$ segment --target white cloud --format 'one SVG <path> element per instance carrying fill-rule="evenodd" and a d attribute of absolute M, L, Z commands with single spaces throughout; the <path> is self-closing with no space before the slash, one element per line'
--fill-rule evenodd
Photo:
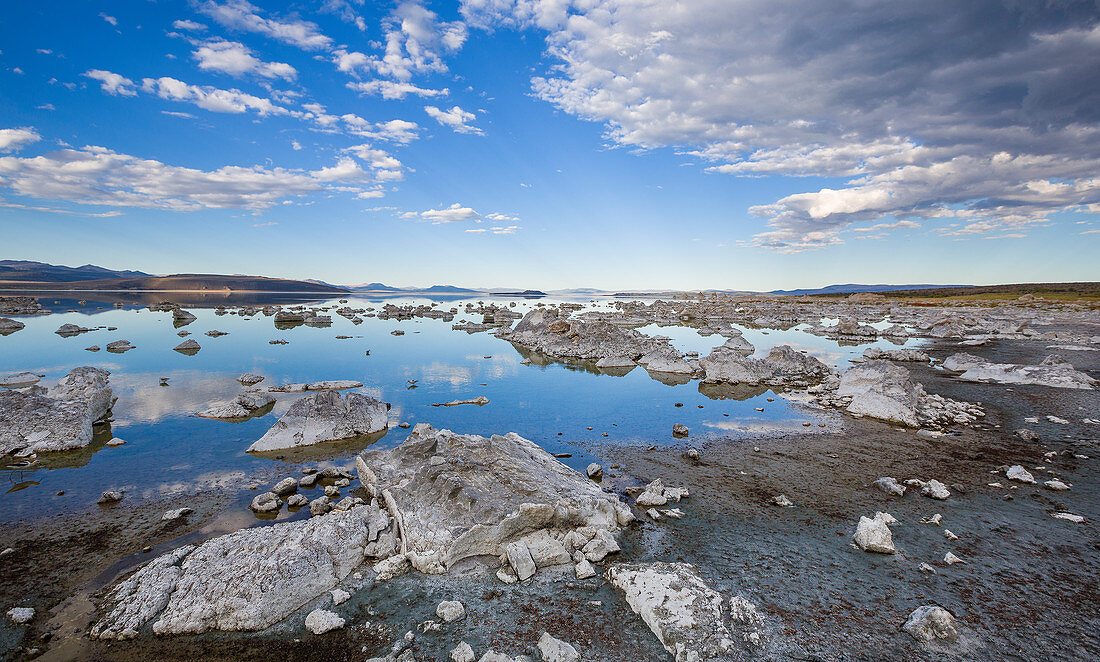
<path fill-rule="evenodd" d="M 764 0 L 698 0 L 677 3 L 655 0 L 464 0 L 461 11 L 470 25 L 490 29 L 505 26 L 545 30 L 547 55 L 556 61 L 531 82 L 536 95 L 575 116 L 604 124 L 611 144 L 634 149 L 673 147 L 704 160 L 711 172 L 739 176 L 806 176 L 843 178 L 842 184 L 790 195 L 752 209 L 769 227 L 753 244 L 789 253 L 843 243 L 842 234 L 856 222 L 961 223 L 944 231 L 976 236 L 1043 224 L 1054 213 L 1100 205 L 1100 25 L 1092 3 L 906 3 L 851 0 L 823 3 Z"/>
<path fill-rule="evenodd" d="M 249 48 L 238 42 L 217 40 L 201 44 L 193 55 L 200 69 L 207 71 L 216 71 L 236 76 L 248 73 L 254 74 L 267 78 L 282 78 L 289 81 L 295 79 L 297 72 L 291 65 L 279 62 L 264 62 L 256 58 Z"/>
<path fill-rule="evenodd" d="M 293 150 L 298 151 L 302 150 L 303 148 L 301 144 L 296 140 L 295 140 L 291 142 L 291 146 Z"/>
<path fill-rule="evenodd" d="M 349 82 L 346 87 L 364 94 L 376 94 L 385 99 L 402 99 L 410 94 L 421 97 L 447 96 L 450 92 L 446 87 L 440 90 L 420 87 L 410 83 L 379 80 L 372 80 L 363 82 Z"/>
<path fill-rule="evenodd" d="M 403 166 L 401 162 L 383 150 L 374 148 L 368 144 L 364 144 L 345 148 L 345 152 L 353 154 L 370 168 L 374 179 L 378 181 L 392 181 L 401 179 L 403 175 Z"/>
<path fill-rule="evenodd" d="M 187 119 L 195 119 L 194 115 L 190 113 L 175 111 L 161 110 L 162 114 L 175 117 Z"/>
<path fill-rule="evenodd" d="M 480 216 L 472 208 L 464 207 L 458 203 L 454 203 L 450 207 L 443 209 L 431 209 L 421 212 L 417 215 L 422 218 L 437 224 L 473 220 Z"/>
<path fill-rule="evenodd" d="M 425 106 L 424 111 L 442 125 L 450 127 L 454 132 L 482 135 L 483 133 L 481 129 L 468 123 L 476 119 L 475 114 L 464 110 L 457 105 L 445 111 L 433 106 Z"/>
<path fill-rule="evenodd" d="M 100 81 L 102 90 L 112 95 L 132 96 L 136 96 L 137 92 L 133 89 L 134 83 L 131 79 L 124 77 L 118 74 L 103 70 L 93 69 L 85 72 L 83 76 Z"/>
<path fill-rule="evenodd" d="M 67 149 L 41 156 L 28 158 L 0 157 L 0 185 L 22 195 L 42 199 L 63 200 L 80 204 L 151 208 L 178 211 L 191 211 L 208 208 L 261 210 L 285 200 L 295 198 L 339 184 L 339 190 L 360 191 L 359 185 L 372 183 L 371 173 L 360 168 L 350 157 L 341 158 L 334 166 L 311 172 L 280 168 L 227 166 L 209 171 L 176 166 L 120 153 L 102 147 L 89 146 L 79 149 Z"/>
<path fill-rule="evenodd" d="M 349 133 L 363 137 L 403 144 L 407 144 L 418 138 L 419 125 L 414 122 L 396 119 L 378 123 L 372 123 L 354 114 L 346 114 L 341 117 Z"/>
<path fill-rule="evenodd" d="M 195 86 L 170 77 L 163 77 L 156 79 L 148 78 L 142 79 L 142 90 L 149 93 L 154 93 L 161 98 L 172 101 L 192 103 L 207 110 L 214 112 L 239 114 L 252 110 L 263 116 L 288 114 L 289 110 L 275 104 L 268 99 L 258 97 L 233 89 L 228 90 L 206 86 Z"/>
<path fill-rule="evenodd" d="M 406 82 L 415 74 L 447 72 L 447 68 L 442 58 L 442 54 L 455 52 L 461 48 L 467 37 L 467 28 L 462 21 L 446 22 L 440 21 L 437 15 L 423 6 L 419 0 L 406 0 L 398 5 L 384 23 L 385 41 L 383 56 L 367 56 L 361 53 L 348 53 L 342 60 L 338 57 L 337 65 L 343 70 L 353 74 L 358 68 L 372 69 L 380 75 Z"/>
<path fill-rule="evenodd" d="M 196 31 L 204 31 L 208 28 L 206 25 L 195 21 L 183 19 L 185 20 L 177 20 L 173 22 L 173 28 L 180 30 Z"/>
<path fill-rule="evenodd" d="M 105 13 L 101 12 L 99 15 L 103 20 L 113 26 L 117 26 L 118 22 L 116 18 Z"/>
<path fill-rule="evenodd" d="M 0 129 L 0 151 L 16 151 L 27 145 L 41 140 L 39 135 L 32 126 L 12 129 Z"/>
<path fill-rule="evenodd" d="M 336 15 L 343 21 L 354 25 L 361 31 L 366 31 L 366 24 L 364 20 L 356 11 L 352 5 L 362 5 L 365 0 L 325 0 L 320 9 L 323 13 L 331 13 Z"/>
<path fill-rule="evenodd" d="M 297 18 L 291 18 L 284 20 L 269 19 L 260 15 L 260 9 L 245 0 L 229 0 L 220 4 L 213 0 L 208 0 L 197 5 L 197 9 L 225 27 L 233 29 L 261 34 L 306 50 L 322 50 L 331 47 L 332 40 L 320 32 L 316 24 Z"/>

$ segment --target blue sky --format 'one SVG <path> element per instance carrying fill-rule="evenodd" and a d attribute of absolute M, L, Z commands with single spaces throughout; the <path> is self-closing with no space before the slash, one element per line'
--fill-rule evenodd
<path fill-rule="evenodd" d="M 532 287 L 776 289 L 843 282 L 974 283 L 1100 279 L 1100 32 L 1095 3 L 1069 1 L 1052 10 L 994 2 L 955 3 L 599 0 L 503 0 L 283 3 L 203 0 L 194 2 L 26 3 L 8 7 L 0 29 L 0 233 L 4 258 L 172 272 L 246 273 L 356 283 Z"/>

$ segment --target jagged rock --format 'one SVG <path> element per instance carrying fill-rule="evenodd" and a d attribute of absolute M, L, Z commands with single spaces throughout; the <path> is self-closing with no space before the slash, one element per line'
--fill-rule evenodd
<path fill-rule="evenodd" d="M 292 477 L 287 477 L 276 484 L 272 489 L 273 493 L 278 496 L 285 496 L 297 491 L 299 485 L 298 480 Z"/>
<path fill-rule="evenodd" d="M 750 385 L 767 384 L 781 385 L 798 384 L 820 381 L 832 374 L 831 369 L 816 358 L 796 351 L 787 345 L 775 346 L 764 359 L 757 359 L 746 356 L 740 351 L 731 347 L 731 342 L 727 343 L 714 349 L 709 355 L 700 359 L 699 364 L 704 373 L 704 381 L 710 383 L 746 384 Z"/>
<path fill-rule="evenodd" d="M 97 501 L 98 504 L 103 505 L 117 503 L 123 499 L 123 494 L 118 491 L 104 491 Z"/>
<path fill-rule="evenodd" d="M 557 639 L 545 632 L 543 632 L 538 642 L 537 646 L 543 662 L 579 662 L 581 658 L 576 649 L 570 644 L 564 641 Z"/>
<path fill-rule="evenodd" d="M 114 396 L 108 384 L 109 372 L 103 369 L 86 366 L 72 369 L 47 395 L 45 389 L 36 386 L 24 392 L 0 389 L 0 455 L 12 453 L 27 455 L 33 453 L 68 450 L 86 446 L 91 443 L 93 435 L 92 425 L 107 416 L 114 401 Z"/>
<path fill-rule="evenodd" d="M 466 617 L 466 611 L 462 603 L 458 601 L 443 601 L 436 607 L 436 615 L 446 623 L 449 623 Z"/>
<path fill-rule="evenodd" d="M 878 513 L 874 519 L 863 516 L 860 519 L 853 537 L 855 544 L 864 551 L 891 554 L 895 553 L 895 548 L 892 539 L 892 535 L 887 525 L 888 520 L 885 513 Z"/>
<path fill-rule="evenodd" d="M 460 642 L 455 648 L 450 651 L 450 657 L 453 662 L 475 662 L 476 658 L 472 648 L 467 642 Z"/>
<path fill-rule="evenodd" d="M 266 379 L 262 376 L 250 373 L 246 373 L 238 377 L 237 381 L 246 386 L 252 386 Z"/>
<path fill-rule="evenodd" d="M 606 577 L 611 584 L 624 592 L 626 601 L 650 628 L 663 646 L 679 662 L 686 662 L 722 658 L 732 650 L 731 634 L 724 621 L 722 609 L 722 596 L 703 582 L 690 564 L 682 563 L 617 564 L 608 569 Z"/>
<path fill-rule="evenodd" d="M 323 495 L 312 501 L 309 504 L 311 515 L 316 516 L 324 515 L 332 510 L 331 501 L 329 497 Z"/>
<path fill-rule="evenodd" d="M 594 480 L 598 480 L 602 477 L 603 471 L 601 465 L 597 463 L 590 463 L 586 469 L 586 475 L 590 478 Z"/>
<path fill-rule="evenodd" d="M 907 369 L 886 361 L 868 361 L 849 369 L 842 374 L 836 395 L 851 396 L 852 400 L 847 408 L 849 412 L 915 427 L 919 425 L 917 410 L 924 389 L 912 380 Z"/>
<path fill-rule="evenodd" d="M 587 559 L 582 557 L 575 565 L 575 574 L 577 579 L 580 580 L 586 579 L 596 575 L 595 569 Z"/>
<path fill-rule="evenodd" d="M 25 324 L 13 319 L 0 317 L 0 335 L 5 335 L 5 336 L 25 328 Z"/>
<path fill-rule="evenodd" d="M 564 541 L 567 534 L 586 527 L 613 533 L 634 519 L 629 509 L 613 495 L 603 492 L 595 483 L 552 457 L 536 444 L 513 433 L 488 438 L 436 429 L 420 423 L 403 443 L 390 451 L 369 450 L 360 455 L 359 479 L 372 494 L 379 494 L 398 523 L 404 552 L 419 572 L 441 573 L 460 560 L 475 556 L 509 556 L 518 565 L 529 568 L 525 561 L 531 554 L 526 541 L 537 541 L 541 529 L 556 541 Z"/>
<path fill-rule="evenodd" d="M 214 419 L 226 419 L 245 418 L 250 416 L 255 412 L 275 403 L 275 397 L 266 392 L 245 392 L 237 395 L 234 401 L 220 404 L 195 414 L 200 417 Z"/>
<path fill-rule="evenodd" d="M 966 354 L 956 354 L 947 358 L 943 364 L 945 369 L 963 373 L 958 378 L 966 381 L 1038 385 L 1060 388 L 1092 390 L 1096 385 L 1096 380 L 1087 374 L 1077 370 L 1058 355 L 1049 356 L 1036 366 L 1012 364 L 999 364 Z"/>
<path fill-rule="evenodd" d="M 507 544 L 505 548 L 505 553 L 513 571 L 520 581 L 524 581 L 535 574 L 537 567 L 535 563 L 528 547 L 523 540 L 512 542 Z"/>
<path fill-rule="evenodd" d="M 1044 482 L 1044 486 L 1049 489 L 1057 491 L 1066 491 L 1070 489 L 1069 485 L 1060 480 L 1052 479 Z"/>
<path fill-rule="evenodd" d="M 789 498 L 782 494 L 773 497 L 772 501 L 776 505 L 782 507 L 791 507 L 795 505 Z"/>
<path fill-rule="evenodd" d="M 660 478 L 649 483 L 644 490 L 635 500 L 636 505 L 643 507 L 664 505 L 669 501 L 678 501 L 682 498 L 688 496 L 688 490 L 684 488 L 666 488 Z"/>
<path fill-rule="evenodd" d="M 914 349 L 904 349 L 884 350 L 878 347 L 869 347 L 864 352 L 863 357 L 870 360 L 886 360 L 904 362 L 911 362 L 928 363 L 930 359 L 929 355 L 922 351 Z"/>
<path fill-rule="evenodd" d="M 1015 480 L 1019 482 L 1030 484 L 1035 484 L 1036 481 L 1032 474 L 1019 465 L 1012 465 L 1006 472 L 1006 477 L 1011 480 Z"/>
<path fill-rule="evenodd" d="M 880 490 L 888 494 L 892 494 L 898 496 L 903 496 L 906 489 L 905 486 L 899 484 L 895 478 L 891 477 L 884 477 L 874 481 L 874 486 Z"/>
<path fill-rule="evenodd" d="M 136 348 L 127 340 L 119 340 L 107 344 L 105 347 L 106 351 L 113 353 L 122 353 Z"/>
<path fill-rule="evenodd" d="M 632 329 L 626 329 L 606 321 L 563 320 L 558 318 L 555 312 L 545 309 L 536 309 L 526 314 L 513 329 L 502 328 L 495 334 L 517 344 L 535 349 L 549 356 L 559 358 L 597 360 L 609 357 L 623 357 L 635 360 L 650 352 L 667 345 L 667 341 L 658 341 Z"/>
<path fill-rule="evenodd" d="M 351 598 L 351 594 L 348 592 L 338 588 L 329 591 L 333 601 L 333 604 L 337 606 L 345 602 Z"/>
<path fill-rule="evenodd" d="M 258 440 L 248 448 L 248 452 L 261 452 L 300 447 L 365 435 L 385 430 L 387 426 L 387 404 L 366 395 L 355 393 L 348 393 L 344 396 L 334 391 L 323 391 L 305 397 L 292 404 L 285 414 Z"/>
<path fill-rule="evenodd" d="M 320 635 L 336 629 L 344 628 L 345 620 L 335 613 L 327 610 L 319 609 L 315 609 L 308 614 L 305 620 L 305 627 L 312 633 L 316 635 Z"/>
<path fill-rule="evenodd" d="M 1037 442 L 1041 440 L 1040 435 L 1032 430 L 1024 428 L 1023 429 L 1019 429 L 1014 432 L 1015 436 L 1025 441 L 1032 442 Z"/>
<path fill-rule="evenodd" d="M 945 485 L 937 480 L 933 479 L 921 485 L 921 491 L 922 495 L 939 500 L 944 500 L 950 497 L 950 493 L 947 489 Z"/>
<path fill-rule="evenodd" d="M 184 507 L 182 508 L 165 511 L 162 516 L 162 521 L 174 521 L 185 517 L 193 512 L 192 508 Z"/>
<path fill-rule="evenodd" d="M 198 342 L 193 339 L 188 339 L 173 348 L 173 350 L 186 355 L 195 355 L 201 348 Z"/>
<path fill-rule="evenodd" d="M 919 642 L 926 643 L 938 641 L 955 642 L 959 636 L 954 617 L 944 608 L 933 605 L 925 605 L 918 608 L 912 612 L 904 624 L 903 629 Z"/>
<path fill-rule="evenodd" d="M 30 622 L 35 617 L 35 611 L 33 608 L 25 607 L 13 607 L 6 612 L 6 614 L 15 624 L 24 624 Z"/>
<path fill-rule="evenodd" d="M 39 382 L 40 378 L 37 374 L 29 372 L 23 372 L 10 375 L 0 379 L 0 387 L 9 388 L 22 388 L 27 386 L 31 386 Z"/>
<path fill-rule="evenodd" d="M 643 365 L 648 372 L 691 375 L 694 371 L 693 366 L 684 359 L 680 352 L 670 346 L 664 346 L 649 352 L 638 358 L 637 363 Z"/>
<path fill-rule="evenodd" d="M 299 508 L 307 505 L 309 501 L 306 497 L 300 494 L 292 494 L 287 499 L 288 508 Z"/>
<path fill-rule="evenodd" d="M 395 532 L 375 527 L 380 514 L 374 506 L 359 506 L 342 513 L 243 530 L 211 539 L 198 546 L 188 545 L 156 558 L 111 590 L 106 599 L 105 615 L 91 630 L 92 637 L 104 639 L 132 639 L 151 621 L 153 634 L 201 633 L 209 630 L 240 631 L 261 630 L 279 622 L 305 604 L 331 589 L 368 558 L 387 558 L 396 552 Z"/>
<path fill-rule="evenodd" d="M 674 423 L 672 431 L 674 436 L 680 437 L 689 436 L 689 429 L 685 425 L 678 423 Z"/>
<path fill-rule="evenodd" d="M 67 323 L 60 326 L 55 332 L 58 335 L 65 337 L 71 337 L 83 333 L 91 331 L 91 329 L 78 326 L 70 323 Z"/>
<path fill-rule="evenodd" d="M 732 596 L 729 602 L 731 619 L 750 626 L 760 625 L 764 619 L 754 604 L 742 595 Z"/>

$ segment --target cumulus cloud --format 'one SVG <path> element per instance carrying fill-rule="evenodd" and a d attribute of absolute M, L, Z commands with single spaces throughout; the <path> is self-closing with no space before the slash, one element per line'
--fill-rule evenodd
<path fill-rule="evenodd" d="M 419 125 L 414 122 L 397 119 L 376 123 L 370 122 L 354 114 L 346 114 L 341 117 L 349 133 L 363 137 L 403 144 L 407 144 L 418 138 Z"/>
<path fill-rule="evenodd" d="M 426 221 L 436 225 L 442 224 L 471 221 L 475 223 L 482 223 L 483 219 L 497 222 L 512 221 L 520 221 L 517 217 L 508 216 L 495 212 L 482 215 L 470 207 L 464 206 L 459 203 L 454 203 L 448 207 L 439 209 L 431 209 L 419 212 L 409 211 L 398 214 L 401 218 Z M 488 233 L 502 235 L 511 235 L 521 228 L 517 225 L 502 225 L 468 228 L 464 232 L 479 234 Z"/>
<path fill-rule="evenodd" d="M 415 74 L 447 72 L 447 67 L 443 60 L 443 55 L 455 52 L 461 48 L 468 36 L 466 25 L 461 21 L 448 22 L 439 20 L 438 15 L 428 9 L 418 0 L 407 0 L 399 4 L 384 22 L 384 53 L 380 56 L 355 52 L 337 51 L 335 61 L 342 71 L 353 73 L 360 69 L 371 70 L 383 76 L 406 82 Z"/>
<path fill-rule="evenodd" d="M 424 98 L 448 95 L 450 91 L 446 88 L 440 89 L 422 88 L 410 83 L 381 80 L 373 80 L 360 82 L 349 82 L 346 87 L 364 94 L 380 95 L 383 99 L 403 99 L 410 94 Z"/>
<path fill-rule="evenodd" d="M 237 76 L 248 73 L 268 78 L 282 78 L 289 81 L 296 77 L 297 71 L 289 64 L 277 62 L 264 62 L 256 58 L 250 49 L 239 42 L 217 40 L 201 44 L 192 55 L 202 70 L 219 72 Z"/>
<path fill-rule="evenodd" d="M 1100 203 L 1100 12 L 1094 2 L 1008 3 L 995 0 L 899 2 L 854 0 L 820 3 L 785 0 L 692 0 L 672 4 L 661 0 L 463 0 L 462 14 L 470 25 L 491 30 L 503 26 L 546 31 L 547 54 L 557 62 L 531 81 L 534 94 L 575 116 L 605 124 L 610 143 L 631 148 L 673 147 L 702 159 L 712 172 L 741 177 L 780 175 L 843 178 L 843 185 L 797 193 L 752 209 L 770 228 L 756 237 L 756 245 L 787 252 L 837 245 L 855 221 L 902 220 L 940 225 L 957 221 L 977 235 L 1044 223 L 1050 215 Z"/>
<path fill-rule="evenodd" d="M 26 145 L 31 144 L 40 140 L 39 134 L 31 127 L 21 127 L 23 128 L 5 129 L 0 129 L 0 152 L 17 151 Z"/>
<path fill-rule="evenodd" d="M 332 40 L 320 32 L 317 24 L 294 17 L 281 20 L 261 16 L 261 10 L 245 0 L 229 0 L 221 4 L 213 0 L 209 0 L 196 5 L 198 10 L 220 24 L 231 29 L 261 34 L 273 39 L 296 46 L 304 50 L 323 50 L 331 47 Z"/>
<path fill-rule="evenodd" d="M 66 149 L 36 157 L 23 158 L 10 156 L 0 157 L 0 187 L 8 188 L 21 195 L 42 199 L 62 200 L 80 204 L 151 208 L 178 211 L 191 211 L 208 208 L 261 210 L 280 202 L 329 188 L 358 193 L 365 186 L 376 183 L 373 163 L 364 168 L 351 157 L 342 157 L 335 165 L 315 171 L 279 168 L 228 166 L 209 171 L 170 165 L 157 161 L 120 153 L 102 147 L 87 146 L 79 149 Z"/>
<path fill-rule="evenodd" d="M 271 100 L 254 96 L 235 89 L 222 89 L 209 86 L 200 86 L 192 85 L 171 77 L 147 78 L 142 80 L 142 90 L 170 101 L 191 103 L 204 109 L 214 112 L 237 114 L 252 111 L 262 116 L 288 114 L 289 110 L 275 104 Z"/>
<path fill-rule="evenodd" d="M 102 90 L 112 95 L 132 96 L 136 96 L 137 92 L 133 89 L 134 83 L 131 79 L 122 76 L 118 74 L 103 70 L 93 69 L 85 72 L 84 76 L 100 82 Z"/>
<path fill-rule="evenodd" d="M 191 20 L 184 19 L 182 20 L 177 20 L 172 23 L 174 29 L 183 30 L 199 32 L 207 29 L 207 25 Z"/>
<path fill-rule="evenodd" d="M 474 121 L 476 118 L 475 114 L 464 110 L 457 105 L 448 110 L 442 110 L 434 106 L 425 106 L 425 112 L 443 126 L 447 126 L 457 133 L 464 133 L 482 135 L 483 133 L 481 129 L 468 123 Z"/>

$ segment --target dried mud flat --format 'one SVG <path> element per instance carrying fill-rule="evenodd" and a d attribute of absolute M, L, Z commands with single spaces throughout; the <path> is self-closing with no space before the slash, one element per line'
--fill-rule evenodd
<path fill-rule="evenodd" d="M 732 649 L 717 659 L 879 660 L 883 659 L 1084 660 L 1100 659 L 1100 507 L 1096 478 L 1098 397 L 1095 390 L 966 382 L 924 362 L 905 366 L 928 393 L 981 405 L 986 415 L 973 425 L 952 426 L 941 435 L 820 407 L 807 412 L 807 418 L 827 423 L 803 433 L 697 440 L 691 435 L 672 445 L 603 445 L 589 449 L 603 459 L 602 488 L 631 505 L 641 486 L 659 478 L 668 486 L 688 487 L 691 496 L 676 505 L 684 516 L 653 521 L 637 506 L 638 522 L 622 530 L 616 562 L 680 562 L 692 564 L 701 579 L 723 596 L 744 596 L 764 617 L 752 641 L 735 631 Z M 257 633 L 222 632 L 103 641 L 86 636 L 111 586 L 153 556 L 256 523 L 237 497 L 211 490 L 167 503 L 118 504 L 79 515 L 8 526 L 0 534 L 0 547 L 16 551 L 0 559 L 0 604 L 33 606 L 41 614 L 27 627 L 0 626 L 5 659 L 83 660 L 192 659 L 256 660 L 268 658 L 358 660 L 384 655 L 409 632 L 416 632 L 402 659 L 445 660 L 461 641 L 479 654 L 488 649 L 540 659 L 535 643 L 543 632 L 573 644 L 585 660 L 671 659 L 652 632 L 603 577 L 576 580 L 572 566 L 542 571 L 524 583 L 501 583 L 490 559 L 467 559 L 439 575 L 410 572 L 382 582 L 363 577 L 339 609 L 348 626 L 324 635 L 309 634 L 302 625 L 315 602 Z M 943 339 L 921 348 L 939 363 L 961 350 L 994 363 L 1038 365 L 1051 353 L 1051 341 L 1015 337 L 964 347 Z M 911 612 L 921 605 L 941 605 L 955 616 L 960 637 L 952 644 L 919 645 L 901 628 Z M 857 520 L 880 511 L 892 514 L 893 555 L 867 553 L 851 544 Z M 872 485 L 884 476 L 942 482 L 952 494 L 947 500 L 933 500 L 911 485 L 900 498 Z M 426 628 L 443 600 L 460 600 L 467 611 L 463 620 Z M 1100 356 L 1095 347 L 1069 353 L 1074 368 L 1093 377 L 1100 375 Z M 1004 468 L 1019 464 L 1035 474 L 1037 485 L 1007 480 Z M 185 522 L 161 523 L 161 512 L 184 505 L 196 510 Z M 1056 477 L 1072 486 L 1068 492 L 1046 489 L 1042 482 Z M 1059 511 L 1085 516 L 1079 524 L 1050 516 Z M 1096 325 L 1059 330 L 1095 337 Z M 1013 433 L 1024 427 L 1041 437 L 1028 441 Z M 371 499 L 367 484 L 349 493 Z M 794 503 L 787 508 L 774 503 L 780 494 Z M 964 562 L 946 564 L 948 551 Z M 939 513 L 939 524 L 922 523 Z"/>

